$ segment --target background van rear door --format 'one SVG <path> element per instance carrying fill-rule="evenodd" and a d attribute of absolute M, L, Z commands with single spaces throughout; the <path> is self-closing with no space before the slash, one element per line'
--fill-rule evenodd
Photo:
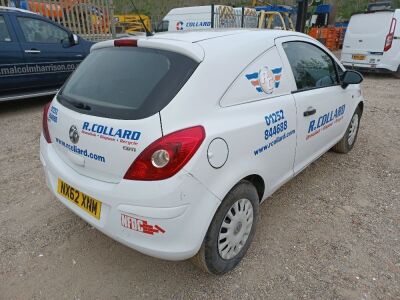
<path fill-rule="evenodd" d="M 386 37 L 388 35 L 394 12 L 386 11 L 384 12 L 379 12 L 353 15 L 351 19 L 347 30 L 344 42 L 342 54 L 342 62 L 369 63 L 369 56 L 378 54 L 383 55 Z M 379 55 L 378 57 L 375 59 L 379 59 Z"/>

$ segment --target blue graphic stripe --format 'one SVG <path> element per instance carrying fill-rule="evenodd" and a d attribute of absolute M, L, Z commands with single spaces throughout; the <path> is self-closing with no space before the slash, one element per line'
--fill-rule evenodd
<path fill-rule="evenodd" d="M 263 92 L 262 88 L 261 87 L 257 87 L 256 90 L 261 93 Z"/>
<path fill-rule="evenodd" d="M 278 88 L 280 84 L 280 82 L 275 82 L 275 88 Z"/>
<path fill-rule="evenodd" d="M 254 73 L 245 75 L 248 80 L 258 79 L 258 72 L 256 72 Z"/>
<path fill-rule="evenodd" d="M 274 68 L 276 69 L 272 69 L 273 74 L 280 74 L 282 72 L 282 68 Z"/>

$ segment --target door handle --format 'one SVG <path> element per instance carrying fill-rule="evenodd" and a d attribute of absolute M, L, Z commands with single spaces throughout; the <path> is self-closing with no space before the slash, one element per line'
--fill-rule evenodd
<path fill-rule="evenodd" d="M 37 54 L 41 53 L 41 51 L 36 49 L 32 49 L 28 50 L 23 51 L 26 53 Z"/>
<path fill-rule="evenodd" d="M 315 114 L 316 113 L 316 109 L 312 107 L 310 107 L 304 112 L 303 116 L 304 114 L 304 117 L 307 117 Z"/>

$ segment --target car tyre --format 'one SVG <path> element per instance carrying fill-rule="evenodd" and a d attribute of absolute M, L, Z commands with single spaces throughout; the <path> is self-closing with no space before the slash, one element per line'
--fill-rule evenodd
<path fill-rule="evenodd" d="M 357 108 L 353 115 L 349 125 L 343 138 L 331 149 L 337 153 L 341 153 L 345 154 L 352 150 L 357 139 L 360 124 L 361 116 L 361 111 L 359 107 L 357 107 Z"/>
<path fill-rule="evenodd" d="M 193 259 L 193 262 L 200 268 L 209 273 L 220 275 L 228 272 L 235 268 L 240 262 L 246 253 L 251 243 L 254 236 L 257 224 L 259 211 L 259 197 L 256 189 L 253 184 L 246 180 L 242 180 L 229 192 L 222 202 L 215 215 L 210 225 L 199 251 Z"/>

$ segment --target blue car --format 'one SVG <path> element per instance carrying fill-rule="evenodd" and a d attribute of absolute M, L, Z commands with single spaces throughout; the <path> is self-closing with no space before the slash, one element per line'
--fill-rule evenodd
<path fill-rule="evenodd" d="M 37 14 L 24 10 L 14 8 L 0 7 L 0 101 L 4 101 L 55 94 L 68 77 L 88 54 L 93 43 L 78 36 L 67 29 L 48 19 Z"/>

